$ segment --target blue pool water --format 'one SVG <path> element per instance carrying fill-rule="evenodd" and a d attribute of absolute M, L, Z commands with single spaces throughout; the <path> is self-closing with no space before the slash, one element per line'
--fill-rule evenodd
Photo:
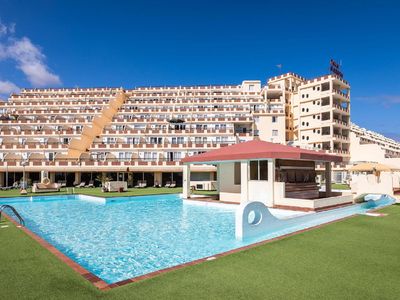
<path fill-rule="evenodd" d="M 290 219 L 284 227 L 251 240 L 239 241 L 235 239 L 235 207 L 222 205 L 210 206 L 199 205 L 181 200 L 178 195 L 162 195 L 152 196 L 111 198 L 103 201 L 88 197 L 74 196 L 50 196 L 0 199 L 0 204 L 9 204 L 15 207 L 25 220 L 28 228 L 52 244 L 65 254 L 91 272 L 110 284 L 116 282 L 219 253 L 330 221 L 366 211 L 375 205 L 387 205 L 392 203 L 392 199 L 384 197 L 374 204 L 368 203 Z"/>

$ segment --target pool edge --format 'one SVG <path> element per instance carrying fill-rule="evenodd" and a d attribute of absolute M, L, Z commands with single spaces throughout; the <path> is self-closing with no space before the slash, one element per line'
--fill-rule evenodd
<path fill-rule="evenodd" d="M 323 227 L 330 224 L 338 222 L 358 216 L 358 214 L 348 216 L 325 223 L 310 227 L 290 233 L 281 236 L 258 242 L 227 251 L 174 266 L 162 269 L 142 275 L 109 284 L 94 274 L 84 268 L 79 264 L 64 254 L 54 246 L 27 228 L 22 226 L 7 214 L 3 213 L 5 217 L 19 229 L 23 230 L 27 235 L 31 237 L 46 249 L 84 278 L 93 284 L 94 286 L 103 291 L 122 286 L 132 283 L 155 277 L 159 275 L 163 274 L 186 267 L 199 264 L 214 259 L 226 256 L 249 249 L 276 241 L 292 236 L 315 229 Z M 385 207 L 381 207 L 379 208 L 371 209 L 371 211 L 376 211 Z"/>

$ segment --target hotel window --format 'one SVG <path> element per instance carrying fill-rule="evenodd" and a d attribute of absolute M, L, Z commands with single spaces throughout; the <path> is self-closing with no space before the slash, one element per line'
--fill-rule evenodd
<path fill-rule="evenodd" d="M 155 152 L 144 152 L 144 160 L 147 161 L 156 161 L 157 159 L 157 153 Z"/>
<path fill-rule="evenodd" d="M 250 180 L 268 180 L 268 161 L 264 160 L 262 161 L 250 161 Z"/>
<path fill-rule="evenodd" d="M 181 160 L 181 152 L 173 152 L 173 161 L 177 161 Z"/>
<path fill-rule="evenodd" d="M 236 185 L 240 185 L 241 183 L 241 163 L 239 162 L 235 162 L 234 165 L 234 184 Z"/>
<path fill-rule="evenodd" d="M 162 138 L 160 137 L 150 137 L 150 141 L 149 139 L 150 144 L 162 144 Z"/>
<path fill-rule="evenodd" d="M 272 130 L 272 136 L 276 136 L 274 137 L 278 136 L 278 130 Z"/>
<path fill-rule="evenodd" d="M 106 143 L 109 144 L 115 144 L 116 142 L 116 138 L 112 138 L 108 137 L 107 139 L 106 137 Z"/>
<path fill-rule="evenodd" d="M 277 121 L 277 117 L 276 116 L 272 116 L 272 123 L 276 123 Z"/>
<path fill-rule="evenodd" d="M 55 153 L 52 152 L 48 153 L 48 155 L 49 161 L 53 161 L 54 159 L 54 154 Z"/>
<path fill-rule="evenodd" d="M 172 140 L 172 144 L 184 144 L 184 137 L 173 137 Z"/>

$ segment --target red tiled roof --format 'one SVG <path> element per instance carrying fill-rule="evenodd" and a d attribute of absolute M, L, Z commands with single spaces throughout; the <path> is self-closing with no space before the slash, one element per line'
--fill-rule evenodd
<path fill-rule="evenodd" d="M 310 150 L 263 141 L 254 140 L 221 148 L 197 155 L 183 158 L 182 162 L 186 163 L 207 162 L 228 161 L 232 161 L 252 159 L 267 159 L 271 158 L 284 159 L 305 160 L 309 160 L 333 162 L 342 162 L 342 157 L 321 152 Z"/>

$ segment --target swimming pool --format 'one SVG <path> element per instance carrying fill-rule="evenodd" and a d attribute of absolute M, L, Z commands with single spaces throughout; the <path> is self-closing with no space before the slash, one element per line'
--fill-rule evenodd
<path fill-rule="evenodd" d="M 166 195 L 110 198 L 106 199 L 76 195 L 67 196 L 46 196 L 0 199 L 0 204 L 9 204 L 15 207 L 25 220 L 26 227 L 50 243 L 73 260 L 108 283 L 113 283 L 220 253 L 261 241 L 355 214 L 364 212 L 376 204 L 367 204 L 351 206 L 325 212 L 306 215 L 290 219 L 283 228 L 266 233 L 259 237 L 241 241 L 235 240 L 235 205 L 201 205 L 180 199 L 179 195 Z M 391 205 L 392 199 L 383 197 L 377 205 Z"/>

